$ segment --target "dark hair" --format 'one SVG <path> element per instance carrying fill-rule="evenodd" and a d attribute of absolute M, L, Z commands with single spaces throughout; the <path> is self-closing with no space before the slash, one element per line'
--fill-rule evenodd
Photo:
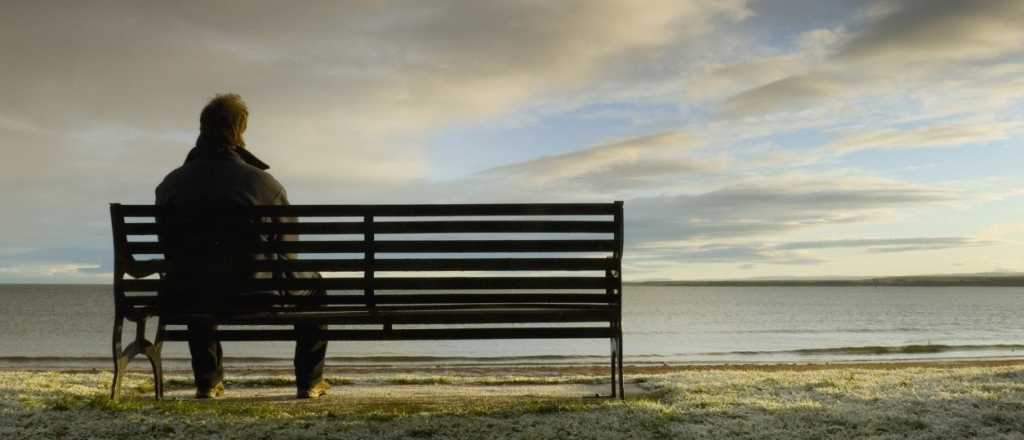
<path fill-rule="evenodd" d="M 211 144 L 224 146 L 245 147 L 243 136 L 247 122 L 248 110 L 246 105 L 238 94 L 217 94 L 203 109 L 200 116 L 200 134 L 198 144 Z"/>

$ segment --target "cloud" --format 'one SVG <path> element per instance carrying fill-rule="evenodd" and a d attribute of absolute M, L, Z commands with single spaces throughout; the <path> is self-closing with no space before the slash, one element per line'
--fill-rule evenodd
<path fill-rule="evenodd" d="M 97 267 L 92 265 L 68 264 L 42 264 L 38 265 L 28 264 L 20 264 L 15 266 L 0 266 L 0 274 L 7 282 L 20 283 L 56 283 L 77 282 L 86 283 L 109 282 L 112 276 L 109 272 L 96 272 Z"/>
<path fill-rule="evenodd" d="M 777 179 L 732 186 L 700 194 L 647 197 L 627 201 L 629 215 L 627 231 L 628 242 L 631 247 L 653 251 L 711 243 L 749 242 L 770 236 L 781 237 L 787 233 L 816 228 L 862 222 L 882 218 L 893 210 L 905 210 L 958 200 L 958 194 L 938 189 L 917 187 L 895 182 L 812 178 Z"/>
<path fill-rule="evenodd" d="M 727 170 L 730 165 L 730 160 L 724 156 L 702 158 L 692 157 L 677 158 L 665 157 L 649 157 L 636 160 L 620 162 L 576 177 L 570 183 L 577 183 L 596 190 L 600 193 L 609 194 L 616 194 L 631 190 L 650 190 L 661 186 L 675 178 L 686 177 L 698 178 Z"/>
<path fill-rule="evenodd" d="M 774 102 L 779 98 L 772 95 L 796 93 L 796 100 L 815 98 L 819 95 L 830 96 L 838 93 L 837 87 L 838 79 L 832 77 L 836 74 L 819 68 L 832 54 L 839 43 L 847 37 L 844 28 L 817 28 L 801 33 L 794 38 L 791 49 L 780 52 L 774 47 L 769 54 L 754 53 L 729 63 L 709 63 L 703 69 L 687 79 L 686 93 L 688 97 L 703 100 L 725 100 L 721 107 L 727 116 L 742 116 L 759 112 L 774 110 Z"/>
<path fill-rule="evenodd" d="M 0 253 L 0 277 L 8 282 L 92 282 L 110 282 L 112 274 L 112 259 L 109 249 L 55 247 L 51 248 L 25 248 L 19 249 L 9 248 Z"/>
<path fill-rule="evenodd" d="M 867 209 L 919 202 L 932 202 L 949 200 L 950 194 L 940 190 L 921 188 L 893 182 L 828 180 L 820 178 L 769 179 L 764 182 L 741 184 L 694 196 L 672 196 L 649 199 L 651 203 L 660 205 L 668 201 L 670 205 L 683 203 L 689 208 L 693 208 L 705 213 L 727 214 L 740 217 L 759 214 L 765 208 L 777 208 L 789 211 L 827 211 L 835 209 Z"/>
<path fill-rule="evenodd" d="M 835 75 L 822 72 L 814 72 L 805 74 L 787 77 L 740 93 L 725 100 L 722 106 L 724 113 L 729 116 L 747 116 L 768 113 L 784 108 L 805 107 L 815 104 L 825 99 L 838 96 L 844 92 L 845 84 Z"/>
<path fill-rule="evenodd" d="M 505 112 L 546 91 L 584 85 L 611 57 L 627 51 L 654 46 L 712 30 L 721 21 L 740 20 L 748 14 L 743 2 L 652 1 L 639 8 L 626 0 L 551 2 L 488 2 L 306 2 L 300 9 L 269 0 L 242 5 L 226 2 L 196 4 L 112 2 L 102 5 L 68 2 L 58 7 L 22 1 L 7 5 L 0 21 L 0 57 L 19 60 L 5 68 L 5 83 L 0 92 L 0 114 L 20 114 L 18 127 L 40 127 L 62 133 L 100 125 L 125 126 L 144 132 L 194 131 L 198 106 L 215 92 L 236 91 L 248 100 L 251 108 L 249 143 L 267 157 L 280 175 L 342 182 L 414 179 L 424 174 L 423 147 L 417 139 L 443 125 Z M 71 142 L 65 145 L 50 143 L 35 146 L 58 156 L 67 152 L 85 157 L 93 152 Z M 134 146 L 141 150 L 169 149 L 166 141 L 155 140 Z"/>
<path fill-rule="evenodd" d="M 785 240 L 790 236 L 811 236 L 833 237 L 846 226 L 876 224 L 872 229 L 885 230 L 882 225 L 910 212 L 934 208 L 962 200 L 964 195 L 955 191 L 911 185 L 896 181 L 799 175 L 791 175 L 761 179 L 701 193 L 636 198 L 626 201 L 626 240 L 630 271 L 642 278 L 651 274 L 671 274 L 683 269 L 684 265 L 735 265 L 733 269 L 753 265 L 804 267 L 828 265 L 835 262 L 831 250 L 852 250 L 862 255 L 972 248 L 1000 244 L 995 240 L 957 236 L 825 239 L 819 240 Z M 686 270 L 693 276 L 701 276 L 692 270 Z"/>
<path fill-rule="evenodd" d="M 910 238 L 878 239 L 853 239 L 788 242 L 772 245 L 772 249 L 785 250 L 830 249 L 845 248 L 859 248 L 866 249 L 870 252 L 903 252 L 921 250 L 929 250 L 981 246 L 993 244 L 993 242 L 980 240 L 969 237 L 914 237 Z"/>
<path fill-rule="evenodd" d="M 519 163 L 494 168 L 480 173 L 478 177 L 517 181 L 533 186 L 557 185 L 566 181 L 579 181 L 611 187 L 630 186 L 630 181 L 639 184 L 661 176 L 686 173 L 706 172 L 722 168 L 721 162 L 714 159 L 704 160 L 686 157 L 685 153 L 699 145 L 699 141 L 682 132 L 668 132 L 632 138 L 595 146 L 568 153 L 542 157 Z"/>
<path fill-rule="evenodd" d="M 901 64 L 911 62 L 941 62 L 971 60 L 991 58 L 1008 53 L 1019 52 L 1024 44 L 1024 28 L 1020 25 L 1024 18 L 1024 4 L 1015 1 L 995 0 L 911 0 L 897 3 L 887 11 L 880 12 L 862 33 L 845 44 L 839 52 L 838 58 L 861 62 Z"/>
<path fill-rule="evenodd" d="M 635 259 L 630 262 L 639 272 L 660 267 L 664 268 L 682 264 L 740 264 L 748 266 L 752 264 L 799 266 L 819 265 L 830 261 L 822 255 L 814 255 L 815 251 L 838 249 L 853 249 L 869 254 L 927 251 L 992 245 L 996 243 L 968 237 L 913 237 L 889 239 L 852 239 L 809 241 L 798 241 L 778 243 L 756 241 L 744 243 L 678 243 L 669 247 L 655 246 L 648 248 L 630 249 L 630 253 L 635 254 Z"/>
<path fill-rule="evenodd" d="M 684 264 L 735 264 L 739 263 L 750 264 L 797 265 L 814 265 L 822 263 L 824 260 L 796 252 L 781 251 L 754 244 L 695 244 L 678 246 L 653 252 L 639 250 L 629 263 L 635 267 L 641 269 L 653 266 L 670 266 Z"/>
<path fill-rule="evenodd" d="M 935 124 L 912 129 L 900 130 L 889 129 L 871 132 L 850 134 L 840 137 L 829 144 L 826 149 L 842 153 L 849 153 L 859 151 L 877 149 L 901 149 L 934 147 L 993 142 L 1008 139 L 1010 135 L 1010 130 L 1020 124 L 1000 122 L 985 122 L 981 123 L 963 123 L 948 125 Z"/>
<path fill-rule="evenodd" d="M 851 28 L 825 29 L 805 33 L 804 43 L 791 52 L 720 68 L 724 72 L 746 72 L 747 76 L 772 78 L 776 72 L 790 72 L 767 83 L 753 81 L 744 89 L 735 92 L 721 104 L 724 115 L 732 117 L 756 116 L 782 111 L 803 110 L 849 99 L 854 100 L 930 87 L 957 85 L 958 78 L 977 78 L 992 66 L 984 64 L 1007 57 L 1018 57 L 1024 54 L 1024 28 L 1019 25 L 1024 19 L 1024 3 L 996 0 L 968 1 L 948 0 L 911 0 L 900 2 L 876 2 L 864 16 L 864 22 Z M 999 84 L 986 84 L 989 94 L 1013 93 L 1017 89 L 1005 90 L 1007 80 Z M 772 60 L 789 63 L 784 66 L 772 67 Z"/>
<path fill-rule="evenodd" d="M 757 57 L 733 64 L 718 64 L 705 66 L 703 70 L 687 81 L 686 93 L 688 97 L 699 99 L 715 99 L 725 96 L 733 95 L 746 90 L 784 79 L 801 71 L 806 67 L 806 62 L 800 53 L 788 53 L 780 55 Z"/>
<path fill-rule="evenodd" d="M 1001 223 L 989 225 L 984 228 L 979 235 L 982 239 L 1022 244 L 1020 243 L 1024 243 L 1024 222 L 1016 223 Z"/>

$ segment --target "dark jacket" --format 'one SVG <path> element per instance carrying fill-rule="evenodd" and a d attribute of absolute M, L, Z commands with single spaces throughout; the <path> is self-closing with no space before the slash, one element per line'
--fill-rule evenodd
<path fill-rule="evenodd" d="M 223 146 L 199 146 L 191 150 L 184 164 L 167 175 L 156 189 L 156 204 L 186 209 L 201 209 L 211 206 L 220 207 L 270 205 L 288 205 L 286 190 L 275 178 L 265 171 L 269 167 L 246 150 Z M 299 272 L 284 274 L 258 273 L 257 278 L 281 277 L 300 278 L 317 278 L 320 274 L 313 272 Z M 286 259 L 295 257 L 287 254 L 254 255 L 255 259 Z M 264 240 L 296 241 L 298 236 L 292 235 L 263 237 Z M 294 222 L 295 218 L 272 218 L 263 221 Z M 289 291 L 278 293 L 294 295 L 311 294 L 304 291 Z"/>
<path fill-rule="evenodd" d="M 277 180 L 263 169 L 246 162 L 241 154 L 245 154 L 254 158 L 250 153 L 230 147 L 197 147 L 191 150 L 184 164 L 167 175 L 156 189 L 156 204 L 168 206 L 184 206 L 204 204 L 214 200 L 244 206 L 267 205 L 288 205 L 286 190 Z"/>

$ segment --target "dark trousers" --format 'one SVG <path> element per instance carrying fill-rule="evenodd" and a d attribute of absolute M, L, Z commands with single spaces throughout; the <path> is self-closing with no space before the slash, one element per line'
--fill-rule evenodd
<path fill-rule="evenodd" d="M 190 333 L 189 347 L 191 354 L 191 360 L 195 383 L 197 389 L 208 389 L 217 383 L 222 381 L 224 377 L 223 366 L 223 353 L 221 343 L 212 337 L 212 332 L 216 331 L 216 326 L 207 324 L 190 324 L 188 328 Z M 323 376 L 324 363 L 327 347 L 327 342 L 318 336 L 318 332 L 326 328 L 316 325 L 295 325 L 297 336 L 294 359 L 294 370 L 298 389 L 307 389 L 322 380 Z"/>

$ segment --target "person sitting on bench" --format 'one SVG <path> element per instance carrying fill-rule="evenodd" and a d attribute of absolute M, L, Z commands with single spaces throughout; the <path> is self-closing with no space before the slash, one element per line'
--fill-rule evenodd
<path fill-rule="evenodd" d="M 177 209 L 201 211 L 212 206 L 219 207 L 269 205 L 288 205 L 285 188 L 266 171 L 269 167 L 246 149 L 243 137 L 247 122 L 248 110 L 241 98 L 235 94 L 221 94 L 212 99 L 202 110 L 200 118 L 200 133 L 195 146 L 189 153 L 183 165 L 167 175 L 156 189 L 156 204 Z M 197 398 L 217 397 L 223 393 L 223 354 L 220 342 L 211 336 L 217 327 L 197 322 L 189 325 L 190 338 L 189 345 Z M 315 325 L 295 325 L 298 338 L 295 349 L 294 362 L 298 398 L 317 397 L 325 393 L 329 385 L 322 377 L 327 344 L 318 334 L 321 328 Z M 214 292 L 215 287 L 198 292 L 168 292 L 165 299 L 172 305 L 193 306 L 211 298 L 197 298 L 196 295 L 209 296 L 237 294 L 241 292 Z M 320 278 L 317 272 L 295 272 L 284 275 L 293 278 Z M 256 259 L 271 259 L 290 258 L 287 254 L 251 256 Z M 287 291 L 280 294 L 297 295 L 323 294 L 323 292 L 301 291 Z M 275 240 L 297 240 L 295 236 L 284 235 L 269 238 Z M 295 219 L 266 219 L 285 223 Z"/>

